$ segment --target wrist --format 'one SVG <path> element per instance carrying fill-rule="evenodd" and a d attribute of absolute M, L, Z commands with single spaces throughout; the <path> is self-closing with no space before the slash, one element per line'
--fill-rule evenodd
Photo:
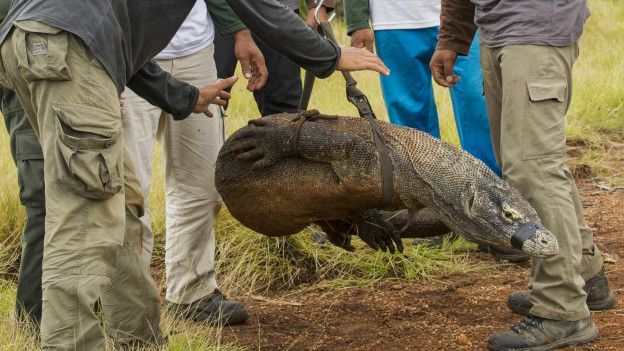
<path fill-rule="evenodd" d="M 245 28 L 236 32 L 233 34 L 234 38 L 236 41 L 243 40 L 250 40 L 252 39 L 251 32 L 249 29 Z"/>
<path fill-rule="evenodd" d="M 361 22 L 348 24 L 347 29 L 347 33 L 350 37 L 351 36 L 357 31 L 363 30 L 366 29 L 370 30 L 371 29 L 369 24 L 368 21 L 364 21 L 366 22 Z"/>

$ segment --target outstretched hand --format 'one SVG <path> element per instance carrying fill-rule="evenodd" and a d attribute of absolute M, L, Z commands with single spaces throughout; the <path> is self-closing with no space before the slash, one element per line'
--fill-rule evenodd
<path fill-rule="evenodd" d="M 341 47 L 341 56 L 338 65 L 336 69 L 340 71 L 353 71 L 370 70 L 388 76 L 391 72 L 378 56 L 364 48 L 346 47 Z"/>
<path fill-rule="evenodd" d="M 202 113 L 209 117 L 213 117 L 212 113 L 209 109 L 210 104 L 213 104 L 221 106 L 225 106 L 231 95 L 225 90 L 232 87 L 238 79 L 236 76 L 225 79 L 218 79 L 213 83 L 205 86 L 199 90 L 199 95 L 195 106 L 193 109 L 193 113 Z"/>
<path fill-rule="evenodd" d="M 291 145 L 292 139 L 295 135 L 295 129 L 293 125 L 289 124 L 282 124 L 266 119 L 262 118 L 249 121 L 249 126 L 238 131 L 232 136 L 233 145 L 230 151 L 233 153 L 238 160 L 247 161 L 253 161 L 251 170 L 260 170 L 269 167 L 282 158 L 292 155 Z"/>

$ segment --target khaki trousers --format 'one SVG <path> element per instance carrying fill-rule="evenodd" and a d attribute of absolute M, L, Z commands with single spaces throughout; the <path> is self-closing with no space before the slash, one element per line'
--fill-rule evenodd
<path fill-rule="evenodd" d="M 94 309 L 97 300 L 101 299 L 105 331 L 116 342 L 148 341 L 160 337 L 159 320 L 159 298 L 154 283 L 139 256 L 141 251 L 142 224 L 138 218 L 142 215 L 143 201 L 132 163 L 124 153 L 120 107 L 116 88 L 109 75 L 80 39 L 64 31 L 33 21 L 18 22 L 1 47 L 2 62 L 0 76 L 2 83 L 15 91 L 42 146 L 44 159 L 46 214 L 42 280 L 43 298 L 41 333 L 42 348 L 48 350 L 102 350 L 105 346 L 105 338 Z"/>
<path fill-rule="evenodd" d="M 124 136 L 128 152 L 136 168 L 143 196 L 148 199 L 152 175 L 154 146 L 157 139 L 163 147 L 162 155 L 165 180 L 166 206 L 166 243 L 165 252 L 166 274 L 166 299 L 174 303 L 189 304 L 213 293 L 217 286 L 214 267 L 215 245 L 214 225 L 221 206 L 221 199 L 215 187 L 214 178 L 215 166 L 218 153 L 224 141 L 224 122 L 219 108 L 215 104 L 210 107 L 214 117 L 209 118 L 202 114 L 194 114 L 181 121 L 174 121 L 172 116 L 153 106 L 130 90 L 126 90 L 122 95 L 124 100 L 123 115 Z M 157 61 L 160 66 L 178 79 L 199 87 L 212 83 L 218 78 L 214 61 L 214 46 L 210 46 L 189 56 Z M 146 214 L 142 219 L 144 226 L 143 256 L 149 266 L 154 242 L 148 205 L 146 200 Z"/>
<path fill-rule="evenodd" d="M 559 244 L 559 254 L 550 258 L 533 260 L 533 271 L 529 284 L 531 301 L 535 304 L 530 314 L 549 319 L 576 321 L 590 316 L 583 289 L 585 281 L 598 273 L 603 263 L 600 253 L 593 243 L 592 233 L 586 224 L 578 191 L 571 173 L 564 163 L 566 155 L 565 116 L 571 100 L 572 86 L 572 67 L 578 55 L 578 43 L 565 47 L 518 45 L 495 48 L 481 47 L 481 60 L 484 78 L 484 89 L 492 133 L 494 151 L 505 178 L 533 205 L 545 226 L 557 237 Z"/>

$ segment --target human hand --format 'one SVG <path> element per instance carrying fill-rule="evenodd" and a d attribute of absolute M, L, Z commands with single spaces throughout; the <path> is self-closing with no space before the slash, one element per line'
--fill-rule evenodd
<path fill-rule="evenodd" d="M 351 46 L 357 48 L 365 48 L 372 53 L 374 52 L 374 35 L 372 30 L 368 28 L 363 28 L 365 29 L 360 29 L 353 32 L 351 38 Z"/>
<path fill-rule="evenodd" d="M 193 111 L 195 113 L 202 113 L 209 117 L 213 117 L 212 113 L 209 109 L 210 104 L 213 104 L 221 106 L 225 106 L 231 95 L 224 89 L 230 88 L 235 84 L 239 77 L 234 76 L 226 79 L 218 79 L 213 83 L 205 86 L 199 90 L 199 96 Z"/>
<path fill-rule="evenodd" d="M 318 25 L 315 19 L 315 8 L 312 7 L 308 9 L 308 10 L 305 22 L 311 27 L 315 29 L 319 26 Z M 318 17 L 321 22 L 325 21 L 327 18 L 327 11 L 325 6 L 321 6 L 318 13 Z"/>
<path fill-rule="evenodd" d="M 363 48 L 343 47 L 341 50 L 341 55 L 340 60 L 336 69 L 339 71 L 352 71 L 371 70 L 386 75 L 386 76 L 390 74 L 390 70 L 385 65 L 378 56 Z"/>
<path fill-rule="evenodd" d="M 264 56 L 257 46 L 252 37 L 251 33 L 248 29 L 244 29 L 234 34 L 235 42 L 235 55 L 240 62 L 244 77 L 248 80 L 247 89 L 250 91 L 255 91 L 260 89 L 266 84 L 268 77 L 268 71 L 266 67 Z"/>
<path fill-rule="evenodd" d="M 441 86 L 450 88 L 460 81 L 460 77 L 453 74 L 454 67 L 457 57 L 457 53 L 451 50 L 445 49 L 436 50 L 430 62 L 430 67 L 433 78 L 437 84 L 441 85 Z"/>

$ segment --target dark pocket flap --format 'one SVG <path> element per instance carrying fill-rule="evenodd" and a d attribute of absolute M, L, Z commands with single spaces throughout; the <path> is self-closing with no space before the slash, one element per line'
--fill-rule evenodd
<path fill-rule="evenodd" d="M 527 86 L 529 94 L 530 100 L 534 102 L 549 100 L 555 100 L 559 102 L 564 102 L 566 97 L 567 91 L 567 83 L 562 80 L 542 80 L 544 81 L 527 82 Z"/>
<path fill-rule="evenodd" d="M 43 160 L 43 154 L 41 146 L 36 136 L 32 130 L 24 130 L 19 132 L 15 134 L 16 142 L 16 159 L 21 161 L 30 160 Z"/>

